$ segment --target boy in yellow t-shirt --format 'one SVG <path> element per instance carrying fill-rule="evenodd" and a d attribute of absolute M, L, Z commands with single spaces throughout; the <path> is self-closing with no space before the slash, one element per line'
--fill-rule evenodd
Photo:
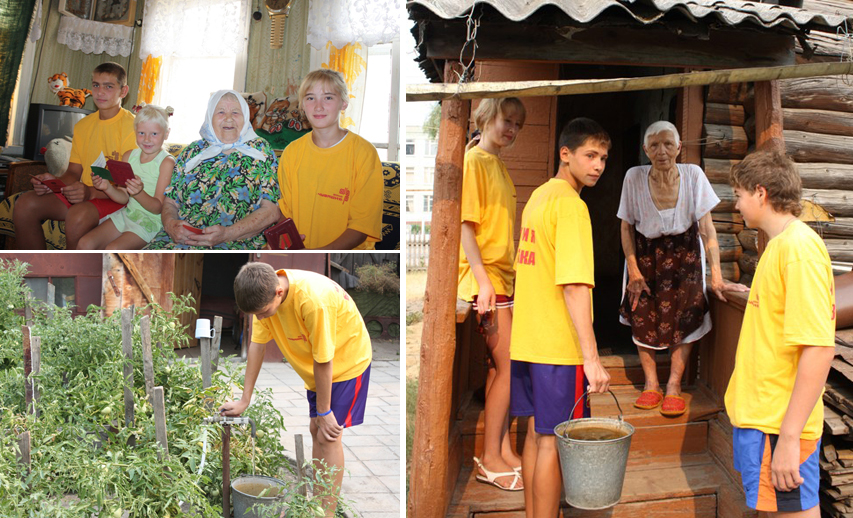
<path fill-rule="evenodd" d="M 517 416 L 530 416 L 522 458 L 526 514 L 528 518 L 558 515 L 561 490 L 561 474 L 554 432 L 554 427 L 563 421 L 590 416 L 586 400 L 570 415 L 572 408 L 588 387 L 590 392 L 608 391 L 610 377 L 600 361 L 592 325 L 591 291 L 594 286 L 592 232 L 588 209 L 579 196 L 582 187 L 593 187 L 603 173 L 611 139 L 599 124 L 587 118 L 578 118 L 569 122 L 560 135 L 559 146 L 560 165 L 556 177 L 536 189 L 524 208 L 519 246 L 516 258 L 515 308 L 510 350 L 512 362 L 511 413 Z"/>
<path fill-rule="evenodd" d="M 225 416 L 239 416 L 249 405 L 268 341 L 274 340 L 284 356 L 304 381 L 307 392 L 314 456 L 333 470 L 335 488 L 340 488 L 344 465 L 342 438 L 343 429 L 363 423 L 369 380 L 372 349 L 369 335 L 357 307 L 345 290 L 328 278 L 316 273 L 298 270 L 275 270 L 266 263 L 249 263 L 242 267 L 234 282 L 235 298 L 239 309 L 254 316 L 252 336 L 248 354 L 243 394 L 239 401 L 225 403 L 219 410 Z M 327 517 L 335 510 L 335 499 L 331 498 L 325 502 Z"/>
<path fill-rule="evenodd" d="M 835 301 L 832 268 L 824 243 L 817 234 L 796 217 L 800 214 L 801 181 L 794 163 L 779 152 L 755 152 L 732 168 L 730 180 L 737 198 L 737 206 L 747 226 L 763 230 L 770 238 L 758 264 L 748 299 L 737 350 L 734 370 L 725 397 L 726 409 L 733 426 L 734 466 L 741 474 L 748 507 L 771 514 L 782 513 L 787 517 L 819 517 L 819 447 L 823 424 L 822 392 L 834 354 L 835 330 Z"/>
<path fill-rule="evenodd" d="M 311 124 L 312 132 L 289 144 L 282 154 L 278 171 L 278 177 L 281 193 L 279 205 L 284 218 L 292 218 L 299 232 L 305 236 L 305 246 L 309 249 L 344 250 L 374 250 L 374 243 L 381 240 L 381 222 L 383 198 L 382 166 L 374 146 L 354 133 L 340 127 L 340 114 L 348 105 L 347 87 L 341 74 L 332 70 L 321 69 L 310 72 L 302 82 L 298 92 L 300 107 Z"/>
<path fill-rule="evenodd" d="M 120 160 L 125 153 L 136 148 L 135 130 L 133 125 L 134 117 L 129 111 L 122 108 L 121 104 L 129 89 L 125 70 L 119 63 L 107 62 L 96 67 L 92 74 L 92 99 L 98 110 L 79 121 L 75 126 L 68 168 L 58 178 L 67 186 L 62 189 L 62 195 L 55 195 L 42 181 L 57 178 L 47 172 L 31 179 L 35 189 L 22 194 L 15 202 L 13 213 L 16 242 L 19 249 L 45 249 L 45 240 L 41 226 L 44 219 L 65 221 L 66 249 L 75 250 L 79 239 L 97 226 L 101 219 L 123 207 L 92 186 L 91 165 L 102 153 L 106 159 Z"/>

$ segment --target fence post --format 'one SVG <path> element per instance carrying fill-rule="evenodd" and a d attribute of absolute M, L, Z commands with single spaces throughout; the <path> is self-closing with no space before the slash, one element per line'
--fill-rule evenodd
<path fill-rule="evenodd" d="M 134 382 L 133 370 L 132 323 L 134 308 L 130 307 L 121 309 L 121 317 L 122 347 L 125 358 L 123 367 L 124 383 L 125 427 L 132 427 L 134 420 L 134 401 L 132 389 Z M 132 434 L 127 443 L 132 446 L 135 445 L 135 438 Z"/>

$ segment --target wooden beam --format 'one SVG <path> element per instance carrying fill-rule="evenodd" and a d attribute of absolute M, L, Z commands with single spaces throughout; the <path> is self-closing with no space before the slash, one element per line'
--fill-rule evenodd
<path fill-rule="evenodd" d="M 407 85 L 406 102 L 435 101 L 446 99 L 469 99 L 566 95 L 571 95 L 680 88 L 688 86 L 699 86 L 722 83 L 734 83 L 754 81 L 766 81 L 778 79 L 849 74 L 853 73 L 853 62 L 839 62 L 835 63 L 815 63 L 775 67 L 764 67 L 693 72 L 646 77 L 607 79 L 550 81 L 501 82 L 492 83 L 478 82 L 459 85 L 447 83 L 420 85 Z"/>
<path fill-rule="evenodd" d="M 678 94 L 677 117 L 677 125 L 681 134 L 682 145 L 680 162 L 700 165 L 702 158 L 702 149 L 701 142 L 704 113 L 704 88 L 700 86 L 689 86 L 681 89 Z"/>
<path fill-rule="evenodd" d="M 456 342 L 455 324 L 456 293 L 461 222 L 461 196 L 464 150 L 471 103 L 455 99 L 443 101 L 434 182 L 434 199 L 431 224 L 431 239 L 427 282 L 424 309 L 424 323 L 420 353 L 421 357 L 417 404 L 417 420 L 414 441 L 408 509 L 408 516 L 422 518 L 442 518 L 446 515 L 451 495 L 448 485 L 452 476 L 448 467 L 453 376 L 453 365 Z M 445 81 L 455 76 L 453 64 L 445 68 Z"/>
<path fill-rule="evenodd" d="M 783 116 L 779 82 L 775 80 L 770 81 L 759 81 L 754 84 L 756 149 L 777 151 L 783 154 L 785 153 L 785 138 L 783 134 Z M 758 230 L 758 253 L 759 259 L 767 246 L 768 236 L 764 231 Z"/>
<path fill-rule="evenodd" d="M 133 426 L 134 420 L 134 398 L 132 389 L 134 385 L 133 364 L 132 329 L 132 323 L 134 311 L 133 307 L 121 309 L 122 348 L 124 356 L 123 370 L 124 388 L 125 427 L 129 427 Z M 135 436 L 131 435 L 128 444 L 135 445 Z"/>
<path fill-rule="evenodd" d="M 145 296 L 149 303 L 158 303 L 153 293 L 141 273 L 131 259 L 128 254 L 119 253 L 117 254 L 136 282 L 142 292 Z"/>

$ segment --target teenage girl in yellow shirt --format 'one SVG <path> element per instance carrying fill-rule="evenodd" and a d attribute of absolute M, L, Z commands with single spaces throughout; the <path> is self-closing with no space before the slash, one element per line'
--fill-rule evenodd
<path fill-rule="evenodd" d="M 518 98 L 483 100 L 474 113 L 475 124 L 482 131 L 479 143 L 465 154 L 462 196 L 462 220 L 458 296 L 474 304 L 490 356 L 489 369 L 486 384 L 484 450 L 480 458 L 473 457 L 478 469 L 477 480 L 505 490 L 523 490 L 520 458 L 512 451 L 508 434 L 511 367 L 509 349 L 511 332 L 515 250 L 514 241 L 514 226 L 517 202 L 515 188 L 500 155 L 501 151 L 513 143 L 524 123 L 526 110 Z"/>

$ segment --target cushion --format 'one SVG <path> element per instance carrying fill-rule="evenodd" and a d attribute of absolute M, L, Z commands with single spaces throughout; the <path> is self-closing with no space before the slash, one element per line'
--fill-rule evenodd
<path fill-rule="evenodd" d="M 382 240 L 374 245 L 376 250 L 400 250 L 400 168 L 398 163 L 392 162 L 382 162 L 384 184 L 382 226 Z"/>
<path fill-rule="evenodd" d="M 64 250 L 66 247 L 66 238 L 64 228 L 64 221 L 59 222 L 51 220 L 46 220 L 42 225 L 45 236 L 47 250 Z M 0 203 L 0 235 L 14 238 L 15 234 L 15 230 L 12 218 L 15 200 L 23 193 L 19 192 L 4 199 Z M 13 249 L 14 240 L 9 239 L 5 239 L 5 249 Z"/>

